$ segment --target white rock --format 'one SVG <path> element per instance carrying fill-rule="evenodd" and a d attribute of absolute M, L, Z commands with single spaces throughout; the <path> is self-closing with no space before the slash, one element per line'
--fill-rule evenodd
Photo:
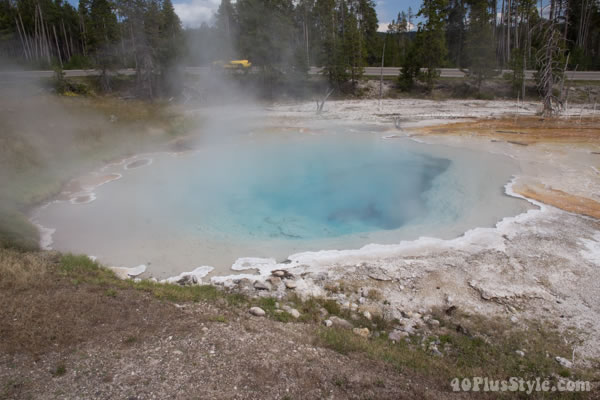
<path fill-rule="evenodd" d="M 363 316 L 369 320 L 373 319 L 372 318 L 372 316 L 370 312 L 368 311 L 364 311 L 363 314 Z"/>
<path fill-rule="evenodd" d="M 399 341 L 409 336 L 410 335 L 406 332 L 405 332 L 398 330 L 394 330 L 388 334 L 388 338 L 393 341 Z"/>
<path fill-rule="evenodd" d="M 323 321 L 323 325 L 327 327 L 331 327 L 333 324 L 334 323 L 330 320 L 328 319 Z"/>
<path fill-rule="evenodd" d="M 438 320 L 434 319 L 430 319 L 428 322 L 432 327 L 436 327 L 440 326 L 440 322 Z"/>
<path fill-rule="evenodd" d="M 353 325 L 351 323 L 344 319 L 334 316 L 333 315 L 330 319 L 333 325 L 339 328 L 348 329 L 352 329 Z"/>
<path fill-rule="evenodd" d="M 290 314 L 293 318 L 298 319 L 300 316 L 300 312 L 296 309 L 291 309 L 289 313 L 290 313 Z"/>
<path fill-rule="evenodd" d="M 285 283 L 286 288 L 289 289 L 295 289 L 297 287 L 297 283 L 294 281 L 290 280 L 286 280 Z"/>
<path fill-rule="evenodd" d="M 369 329 L 365 327 L 366 328 L 353 328 L 353 333 L 359 336 L 366 338 L 368 338 L 370 333 Z"/>
<path fill-rule="evenodd" d="M 255 283 L 254 281 L 253 287 L 257 290 L 271 290 L 271 286 L 270 284 L 266 282 L 256 281 Z"/>
<path fill-rule="evenodd" d="M 513 315 L 513 316 L 510 317 L 510 321 L 513 323 L 517 323 L 518 322 L 518 318 L 517 317 Z"/>
<path fill-rule="evenodd" d="M 565 358 L 557 356 L 555 359 L 560 365 L 566 368 L 572 368 L 573 366 L 572 362 L 568 360 Z"/>
<path fill-rule="evenodd" d="M 265 311 L 259 307 L 251 307 L 249 311 L 252 315 L 259 316 L 265 316 Z"/>
<path fill-rule="evenodd" d="M 523 357 L 525 356 L 525 353 L 521 350 L 516 350 L 515 353 L 520 356 Z"/>

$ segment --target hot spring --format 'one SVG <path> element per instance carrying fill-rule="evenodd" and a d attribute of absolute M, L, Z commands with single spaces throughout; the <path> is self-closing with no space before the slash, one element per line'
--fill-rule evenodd
<path fill-rule="evenodd" d="M 368 129 L 358 132 L 339 127 L 315 134 L 282 132 L 247 133 L 198 144 L 198 150 L 182 154 L 162 153 L 141 156 L 106 166 L 97 174 L 115 179 L 92 189 L 90 193 L 74 195 L 69 201 L 56 201 L 36 211 L 35 221 L 45 227 L 54 229 L 52 248 L 95 256 L 105 265 L 131 267 L 142 264 L 148 265 L 147 274 L 160 278 L 176 275 L 203 265 L 215 266 L 215 273 L 226 273 L 239 257 L 271 257 L 281 261 L 293 253 L 310 250 L 358 248 L 369 243 L 387 244 L 425 236 L 453 238 L 474 227 L 492 226 L 504 217 L 519 214 L 528 208 L 527 202 L 504 195 L 504 186 L 519 167 L 506 157 L 442 146 L 421 144 L 408 139 L 387 139 Z"/>

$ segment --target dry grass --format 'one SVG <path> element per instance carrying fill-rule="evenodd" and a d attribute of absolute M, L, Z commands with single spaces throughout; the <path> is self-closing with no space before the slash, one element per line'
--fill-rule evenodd
<path fill-rule="evenodd" d="M 163 299 L 178 301 L 215 301 L 226 296 L 211 286 L 181 287 L 174 285 L 161 285 L 149 283 L 136 284 L 132 281 L 121 281 L 109 270 L 102 267 L 85 256 L 62 255 L 52 252 L 22 253 L 14 250 L 0 249 L 0 322 L 0 351 L 7 353 L 22 352 L 37 354 L 71 346 L 106 335 L 118 334 L 124 337 L 144 337 L 164 328 L 166 322 L 177 318 L 177 309 L 170 303 L 156 300 Z M 207 314 L 200 317 L 198 322 L 223 318 L 221 314 L 215 315 Z"/>
<path fill-rule="evenodd" d="M 41 287 L 45 286 L 45 281 L 49 274 L 49 266 L 55 256 L 51 253 L 34 252 L 24 253 L 18 252 L 14 250 L 0 249 L 0 289 L 5 290 L 21 290 Z"/>

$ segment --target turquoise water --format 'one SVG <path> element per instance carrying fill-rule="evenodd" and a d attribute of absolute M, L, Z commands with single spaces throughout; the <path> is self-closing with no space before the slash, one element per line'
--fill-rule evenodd
<path fill-rule="evenodd" d="M 294 133 L 250 133 L 214 138 L 200 143 L 200 150 L 183 155 L 163 154 L 149 155 L 153 163 L 129 170 L 117 164 L 101 173 L 122 173 L 122 178 L 93 189 L 97 199 L 87 204 L 55 203 L 40 211 L 38 220 L 42 225 L 56 229 L 53 246 L 58 249 L 94 255 L 108 265 L 129 266 L 149 263 L 151 275 L 168 276 L 203 265 L 211 265 L 223 272 L 239 257 L 272 257 L 282 259 L 295 252 L 310 250 L 356 248 L 369 243 L 395 243 L 425 235 L 445 238 L 456 237 L 472 227 L 493 225 L 503 217 L 520 213 L 528 207 L 526 202 L 503 195 L 503 186 L 519 168 L 507 158 L 441 146 L 424 145 L 405 139 L 384 139 L 375 132 L 352 133 L 338 127 L 317 135 Z"/>
<path fill-rule="evenodd" d="M 171 193 L 169 203 L 160 204 L 177 210 L 177 223 L 188 228 L 211 229 L 245 237 L 250 236 L 263 239 L 274 238 L 291 240 L 325 238 L 371 231 L 396 229 L 429 212 L 422 194 L 431 189 L 433 180 L 446 170 L 452 161 L 412 152 L 394 144 L 377 141 L 368 144 L 361 140 L 341 141 L 334 137 L 317 138 L 288 137 L 257 142 L 246 141 L 243 146 L 234 146 L 221 153 L 211 154 L 201 153 L 182 161 L 183 167 L 174 165 L 160 172 L 166 178 L 164 186 Z"/>

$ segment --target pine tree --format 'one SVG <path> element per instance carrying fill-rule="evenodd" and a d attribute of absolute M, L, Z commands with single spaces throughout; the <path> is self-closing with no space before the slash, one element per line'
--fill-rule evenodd
<path fill-rule="evenodd" d="M 423 81 L 426 85 L 428 92 L 432 92 L 435 81 L 439 76 L 439 69 L 444 63 L 446 58 L 447 52 L 445 37 L 445 24 L 447 5 L 447 0 L 424 0 L 423 4 L 417 16 L 425 18 L 425 22 L 419 24 L 417 35 L 415 43 L 416 49 L 416 56 L 419 66 L 427 69 L 422 73 L 419 69 L 418 76 L 419 80 Z"/>
<path fill-rule="evenodd" d="M 466 44 L 468 59 L 469 74 L 475 78 L 478 92 L 481 92 L 481 85 L 484 79 L 488 79 L 494 75 L 494 69 L 496 65 L 492 26 L 491 23 L 491 16 L 488 10 L 487 0 L 472 0 L 470 7 L 469 17 L 469 21 Z"/>
<path fill-rule="evenodd" d="M 235 39 L 238 33 L 238 27 L 235 9 L 230 0 L 222 0 L 215 15 L 215 25 L 218 36 L 221 42 L 219 58 L 226 60 L 234 58 L 235 49 L 234 49 L 236 44 Z"/>
<path fill-rule="evenodd" d="M 109 70 L 114 68 L 117 61 L 116 57 L 115 46 L 118 36 L 117 21 L 116 17 L 108 0 L 92 0 L 89 4 L 89 18 L 87 22 L 86 37 L 87 41 L 86 46 L 89 52 L 94 55 L 95 63 L 97 67 L 101 70 L 100 81 L 101 86 L 104 91 L 111 91 Z"/>

